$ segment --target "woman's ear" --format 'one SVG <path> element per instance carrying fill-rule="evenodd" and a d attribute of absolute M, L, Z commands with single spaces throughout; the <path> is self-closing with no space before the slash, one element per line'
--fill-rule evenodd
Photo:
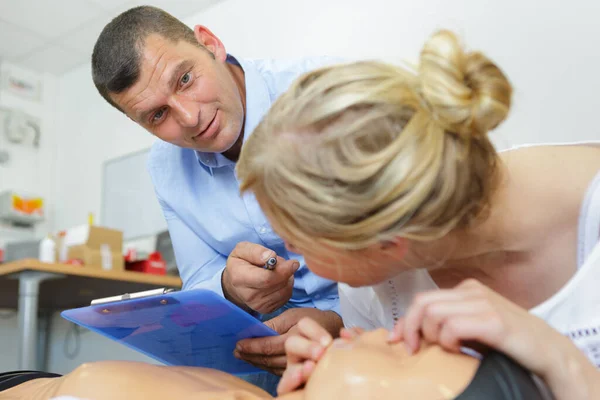
<path fill-rule="evenodd" d="M 380 249 L 388 254 L 393 254 L 395 259 L 396 258 L 399 260 L 403 259 L 407 253 L 408 245 L 408 239 L 400 237 L 397 237 L 390 240 L 385 240 L 380 243 Z"/>

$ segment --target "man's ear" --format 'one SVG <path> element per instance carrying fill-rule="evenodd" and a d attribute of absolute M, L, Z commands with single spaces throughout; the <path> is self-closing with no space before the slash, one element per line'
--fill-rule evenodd
<path fill-rule="evenodd" d="M 209 52 L 213 54 L 214 58 L 220 61 L 224 62 L 227 57 L 227 53 L 225 48 L 223 44 L 218 37 L 211 32 L 208 28 L 202 25 L 196 25 L 194 28 L 194 34 L 199 44 L 206 48 Z"/>

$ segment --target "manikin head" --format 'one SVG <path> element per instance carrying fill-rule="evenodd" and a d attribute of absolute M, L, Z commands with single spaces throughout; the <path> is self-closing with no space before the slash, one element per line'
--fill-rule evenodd
<path fill-rule="evenodd" d="M 519 399 L 542 400 L 550 398 L 546 388 L 533 378 L 530 373 L 502 354 L 495 352 L 490 352 L 481 358 L 465 354 L 460 354 L 447 352 L 438 345 L 423 343 L 420 351 L 412 355 L 408 353 L 403 343 L 391 344 L 387 341 L 388 331 L 381 329 L 361 334 L 353 340 L 336 339 L 319 362 L 305 387 L 302 391 L 281 397 L 282 400 L 327 400 L 331 399 L 358 400 L 396 400 L 400 399 L 421 400 L 515 400 Z"/>
<path fill-rule="evenodd" d="M 465 355 L 446 352 L 441 347 L 424 344 L 419 352 L 413 355 L 409 355 L 403 343 L 389 345 L 387 341 L 388 333 L 383 329 L 367 332 L 351 341 L 337 338 L 318 364 L 305 389 L 305 399 L 309 400 L 338 398 L 346 400 L 391 399 L 438 400 L 454 399 L 466 387 L 473 377 L 480 363 L 479 359 Z"/>

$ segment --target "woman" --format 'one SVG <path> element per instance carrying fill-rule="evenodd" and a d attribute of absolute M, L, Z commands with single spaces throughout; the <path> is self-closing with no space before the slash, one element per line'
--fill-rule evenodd
<path fill-rule="evenodd" d="M 325 68 L 305 75 L 280 97 L 246 143 L 237 167 L 243 190 L 253 191 L 274 228 L 292 250 L 304 254 L 307 266 L 317 274 L 349 285 L 340 285 L 343 318 L 347 327 L 391 327 L 398 321 L 392 340 L 404 339 L 412 352 L 418 348 L 420 331 L 427 338 L 457 352 L 463 340 L 475 339 L 504 351 L 547 379 L 558 398 L 570 398 L 562 390 L 572 389 L 598 393 L 599 374 L 590 362 L 567 340 L 524 310 L 530 309 L 564 334 L 600 328 L 600 320 L 594 320 L 599 302 L 594 283 L 600 279 L 600 268 L 581 268 L 600 237 L 600 147 L 591 144 L 528 147 L 497 154 L 487 135 L 507 117 L 511 104 L 512 87 L 502 71 L 482 53 L 464 51 L 453 34 L 445 31 L 433 35 L 423 48 L 416 72 L 377 62 L 363 62 Z M 318 344 L 310 341 L 322 334 L 316 325 L 303 338 L 290 339 L 288 369 L 279 387 L 283 393 L 305 382 L 318 358 Z M 438 288 L 442 290 L 419 295 L 409 308 L 416 293 Z"/>

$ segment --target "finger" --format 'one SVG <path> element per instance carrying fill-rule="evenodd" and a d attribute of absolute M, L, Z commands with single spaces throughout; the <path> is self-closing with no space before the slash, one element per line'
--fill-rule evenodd
<path fill-rule="evenodd" d="M 271 319 L 264 322 L 264 324 L 278 333 L 283 337 L 283 342 L 289 337 L 286 333 L 293 327 L 298 323 L 298 317 L 294 315 L 296 310 L 292 308 L 284 311 L 279 315 Z"/>
<path fill-rule="evenodd" d="M 428 309 L 432 306 L 430 305 L 424 312 L 421 328 L 421 337 L 427 341 L 433 343 L 437 343 L 439 333 L 441 329 L 441 324 L 445 316 L 439 315 L 429 315 Z"/>
<path fill-rule="evenodd" d="M 290 364 L 283 374 L 281 379 L 278 385 L 277 390 L 278 395 L 283 395 L 293 391 L 304 383 L 304 378 L 302 368 L 304 364 Z"/>
<path fill-rule="evenodd" d="M 487 315 L 476 314 L 465 316 L 458 316 L 448 319 L 443 325 L 440 332 L 438 343 L 445 349 L 451 351 L 459 352 L 462 345 L 465 342 L 473 341 L 495 348 L 506 353 L 507 349 L 502 348 L 502 342 L 501 338 L 504 333 L 501 323 L 499 324 Z"/>
<path fill-rule="evenodd" d="M 266 367 L 261 365 L 257 365 L 250 363 L 252 365 L 263 370 L 278 376 L 282 376 L 285 370 L 284 368 L 274 368 Z"/>
<path fill-rule="evenodd" d="M 340 337 L 344 339 L 348 339 L 350 340 L 354 339 L 364 333 L 364 329 L 359 327 L 353 327 L 351 328 L 342 328 L 340 332 Z"/>
<path fill-rule="evenodd" d="M 285 340 L 287 339 L 287 335 L 282 335 L 278 336 L 271 336 L 258 338 L 244 339 L 239 341 L 236 345 L 236 350 L 241 353 L 259 355 L 270 356 L 285 355 Z"/>
<path fill-rule="evenodd" d="M 443 302 L 461 300 L 464 296 L 460 291 L 451 289 L 449 290 L 439 290 L 420 293 L 415 297 L 404 318 L 404 330 L 402 335 L 406 344 L 408 349 L 412 352 L 418 351 L 420 345 L 420 332 L 422 325 L 425 310 L 428 305 L 435 302 Z"/>
<path fill-rule="evenodd" d="M 332 343 L 333 339 L 327 330 L 316 321 L 308 317 L 304 317 L 297 323 L 298 332 L 307 338 L 311 340 L 320 344 L 321 346 L 326 347 Z"/>
<path fill-rule="evenodd" d="M 265 299 L 266 298 L 275 298 L 279 299 L 288 294 L 288 291 L 290 295 L 293 290 L 294 280 L 294 276 L 290 276 L 287 281 L 282 281 L 271 287 L 263 289 Z"/>
<path fill-rule="evenodd" d="M 229 257 L 243 261 L 257 267 L 263 268 L 269 259 L 274 257 L 278 260 L 275 268 L 273 271 L 279 270 L 279 275 L 283 274 L 287 274 L 283 282 L 298 269 L 300 265 L 297 260 L 285 260 L 284 258 L 280 257 L 272 250 L 257 244 L 248 242 L 240 242 L 234 248 Z M 268 272 L 273 272 L 269 270 L 265 270 Z"/>
<path fill-rule="evenodd" d="M 275 270 L 268 270 L 261 268 L 242 260 L 238 260 L 234 263 L 236 270 L 232 277 L 232 282 L 237 286 L 242 286 L 255 289 L 275 288 L 279 285 L 285 285 L 289 283 L 291 278 L 300 266 L 299 262 L 295 260 L 288 260 L 278 257 L 278 262 Z"/>
<path fill-rule="evenodd" d="M 389 335 L 388 340 L 389 343 L 398 343 L 402 341 L 404 336 L 404 318 L 399 318 L 396 322 L 393 329 L 392 330 Z"/>
<path fill-rule="evenodd" d="M 285 369 L 287 364 L 287 359 L 285 355 L 271 356 L 262 355 L 254 354 L 240 353 L 235 354 L 235 357 L 250 363 L 262 369 Z"/>
<path fill-rule="evenodd" d="M 303 382 L 307 382 L 309 378 L 312 374 L 313 373 L 316 366 L 315 362 L 311 360 L 306 360 L 302 365 L 302 372 Z"/>
<path fill-rule="evenodd" d="M 454 301 L 434 302 L 427 305 L 423 311 L 423 317 L 421 329 L 422 337 L 431 342 L 437 342 L 439 338 L 439 334 L 441 326 L 446 319 L 453 318 L 459 316 L 466 316 L 480 313 L 485 310 L 485 304 L 477 300 L 461 300 Z"/>
<path fill-rule="evenodd" d="M 285 341 L 285 351 L 288 357 L 289 363 L 295 363 L 302 362 L 305 360 L 311 360 L 318 361 L 324 353 L 326 348 L 313 341 L 298 335 L 292 335 Z"/>
<path fill-rule="evenodd" d="M 473 278 L 468 278 L 459 283 L 455 288 L 455 289 L 467 292 L 471 292 L 474 294 L 481 294 L 485 293 L 492 292 L 490 289 L 481 282 Z"/>
<path fill-rule="evenodd" d="M 265 325 L 281 335 L 287 333 L 288 330 L 294 325 L 296 321 L 291 318 L 288 318 L 289 313 L 287 312 L 290 310 L 286 310 L 279 315 L 264 322 Z M 284 336 L 287 340 L 288 335 Z"/>
<path fill-rule="evenodd" d="M 278 298 L 262 299 L 261 304 L 255 304 L 254 302 L 250 302 L 250 307 L 257 312 L 261 314 L 269 314 L 274 312 L 279 309 L 288 302 L 291 296 L 284 296 L 286 297 Z M 281 332 L 276 330 L 279 334 Z"/>
<path fill-rule="evenodd" d="M 239 242 L 232 251 L 229 256 L 231 258 L 235 258 L 243 260 L 255 266 L 264 266 L 268 259 L 272 257 L 276 257 L 276 253 L 272 250 L 257 244 L 248 242 Z"/>
<path fill-rule="evenodd" d="M 492 311 L 490 304 L 486 299 L 470 299 L 464 300 L 434 303 L 428 305 L 424 313 L 423 325 L 421 330 L 424 338 L 431 342 L 438 342 L 440 330 L 445 321 L 454 318 L 464 316 L 483 316 Z"/>
<path fill-rule="evenodd" d="M 268 289 L 248 289 L 254 292 L 254 296 L 250 295 L 248 302 L 251 308 L 262 314 L 268 314 L 278 309 L 288 302 L 291 298 L 293 293 L 293 275 L 291 278 L 291 283 L 283 284 L 278 285 L 275 290 L 269 293 L 262 293 Z"/>
<path fill-rule="evenodd" d="M 294 282 L 291 279 L 300 266 L 299 262 L 296 260 L 286 260 L 280 257 L 277 257 L 278 262 L 274 270 L 265 270 L 271 273 L 272 277 L 271 280 L 275 282 L 281 283 L 285 283 Z"/>

